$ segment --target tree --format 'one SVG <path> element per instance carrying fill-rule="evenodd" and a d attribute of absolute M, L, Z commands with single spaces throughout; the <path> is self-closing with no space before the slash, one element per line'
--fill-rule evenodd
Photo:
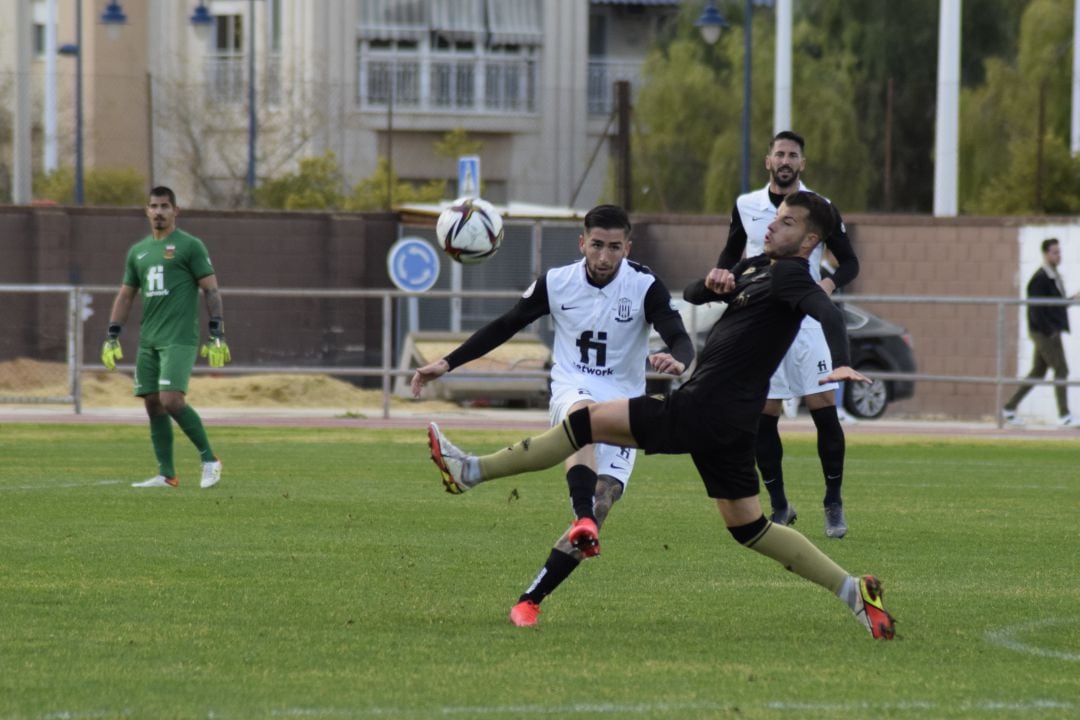
<path fill-rule="evenodd" d="M 636 100 L 635 121 L 639 131 L 634 137 L 635 209 L 692 212 L 728 212 L 739 190 L 742 139 L 741 124 L 743 63 L 742 23 L 733 13 L 733 27 L 722 34 L 716 46 L 705 46 L 692 22 L 701 8 L 688 6 L 682 10 L 671 37 L 663 39 L 645 61 L 643 81 Z M 806 137 L 809 160 L 808 182 L 828 193 L 845 211 L 864 210 L 871 173 L 866 146 L 858 136 L 859 121 L 854 102 L 855 85 L 851 55 L 827 42 L 828 38 L 808 20 L 801 20 L 795 28 L 796 53 L 793 129 Z M 765 183 L 764 158 L 772 134 L 773 68 L 775 26 L 771 12 L 754 13 L 753 73 L 750 150 L 752 187 Z"/>
<path fill-rule="evenodd" d="M 441 140 L 437 141 L 434 148 L 436 154 L 446 158 L 455 159 L 463 155 L 475 155 L 480 153 L 483 147 L 483 142 L 469 138 L 467 132 L 462 128 L 455 128 L 444 135 Z"/>
<path fill-rule="evenodd" d="M 248 124 L 242 98 L 235 93 L 218 93 L 206 82 L 187 82 L 182 79 L 154 79 L 154 121 L 160 128 L 164 146 L 157 151 L 165 160 L 164 174 L 177 176 L 193 183 L 191 205 L 233 208 L 247 206 Z M 332 91 L 325 85 L 307 83 L 289 91 L 289 97 L 270 108 L 266 102 L 271 90 L 267 77 L 268 73 L 263 73 L 258 95 L 260 101 L 255 165 L 259 177 L 271 178 L 294 166 L 303 155 L 331 126 L 326 109 L 332 105 L 327 100 Z"/>
<path fill-rule="evenodd" d="M 994 58 L 985 62 L 985 83 L 962 93 L 962 114 L 960 196 L 963 211 L 988 214 L 1073 213 L 1080 211 L 1080 159 L 1071 157 L 1068 149 L 1070 101 L 1069 77 L 1061 70 L 1069 66 L 1073 4 L 1070 0 L 1032 0 L 1026 7 L 1021 21 L 1018 52 L 1014 61 Z"/>
<path fill-rule="evenodd" d="M 374 174 L 357 183 L 345 204 L 347 210 L 364 211 L 388 210 L 403 203 L 420 202 L 435 202 L 442 198 L 446 189 L 446 181 L 434 180 L 419 186 L 400 180 L 395 173 L 391 175 L 388 162 L 385 158 L 379 158 Z"/>
<path fill-rule="evenodd" d="M 796 39 L 795 68 L 808 57 L 828 57 L 838 52 L 846 55 L 852 84 L 851 101 L 857 120 L 853 131 L 868 151 L 868 208 L 927 212 L 932 207 L 933 191 L 938 19 L 940 0 L 906 0 L 902 3 L 873 0 L 801 0 L 795 4 L 796 21 L 808 23 L 820 40 L 816 49 Z M 1012 57 L 1015 53 L 1017 27 L 1026 2 L 1014 0 L 970 0 L 963 3 L 961 75 L 963 85 L 982 82 L 985 59 L 992 56 Z M 817 152 L 810 150 L 814 180 L 818 177 Z M 890 80 L 893 90 L 891 113 L 887 118 L 887 97 Z M 886 187 L 886 156 L 891 154 L 891 177 Z M 796 91 L 796 119 L 803 104 Z"/>
<path fill-rule="evenodd" d="M 344 205 L 344 197 L 340 190 L 343 184 L 342 176 L 335 154 L 330 150 L 321 156 L 301 158 L 297 172 L 284 175 L 265 181 L 255 190 L 255 204 L 260 207 L 283 209 L 338 209 Z"/>
<path fill-rule="evenodd" d="M 142 206 L 146 201 L 146 194 L 148 187 L 145 177 L 137 170 L 130 168 L 91 168 L 84 173 L 84 199 L 87 206 Z M 35 173 L 33 180 L 33 194 L 36 199 L 51 200 L 60 204 L 74 204 L 74 169 L 70 166 L 62 166 L 49 173 Z"/>

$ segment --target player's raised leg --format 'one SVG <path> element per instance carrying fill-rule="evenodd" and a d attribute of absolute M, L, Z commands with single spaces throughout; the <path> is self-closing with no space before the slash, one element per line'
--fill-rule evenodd
<path fill-rule="evenodd" d="M 432 459 L 440 470 L 447 493 L 460 494 L 482 482 L 517 474 L 545 469 L 556 465 L 582 447 L 594 441 L 627 447 L 638 447 L 630 431 L 628 400 L 622 399 L 595 404 L 570 414 L 564 422 L 538 435 L 526 438 L 505 449 L 483 456 L 471 455 L 453 445 L 441 432 L 436 424 L 430 423 L 428 430 L 428 438 Z"/>

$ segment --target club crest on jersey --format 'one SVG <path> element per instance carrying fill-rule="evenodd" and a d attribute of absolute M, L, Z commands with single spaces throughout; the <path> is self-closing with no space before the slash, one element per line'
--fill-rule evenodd
<path fill-rule="evenodd" d="M 630 322 L 632 319 L 632 301 L 628 298 L 621 298 L 618 300 L 616 321 L 621 323 Z"/>
<path fill-rule="evenodd" d="M 164 259 L 173 259 L 175 256 L 175 245 L 166 245 L 164 253 Z"/>

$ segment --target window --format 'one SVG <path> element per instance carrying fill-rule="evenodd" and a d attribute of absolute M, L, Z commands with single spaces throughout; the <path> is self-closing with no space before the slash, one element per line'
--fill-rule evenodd
<path fill-rule="evenodd" d="M 43 23 L 34 23 L 32 29 L 32 51 L 34 56 L 39 58 L 44 57 L 45 51 L 45 34 L 46 28 Z"/>
<path fill-rule="evenodd" d="M 588 56 L 593 57 L 602 56 L 606 55 L 606 31 L 607 19 L 604 15 L 594 14 L 590 14 L 589 18 L 588 39 Z"/>
<path fill-rule="evenodd" d="M 267 20 L 269 28 L 269 48 L 272 53 L 279 53 L 282 48 L 282 5 L 281 0 L 268 0 L 268 9 Z"/>
<path fill-rule="evenodd" d="M 245 97 L 244 28 L 243 15 L 215 15 L 214 40 L 213 52 L 207 57 L 207 92 L 211 99 L 220 102 L 241 103 Z"/>
<path fill-rule="evenodd" d="M 412 107 L 419 110 L 452 110 L 464 112 L 534 112 L 538 50 L 542 37 L 541 0 L 354 0 L 360 4 L 357 52 L 358 74 L 358 101 L 362 108 L 377 108 L 387 106 L 392 93 L 394 107 Z"/>
<path fill-rule="evenodd" d="M 215 48 L 218 53 L 224 55 L 238 55 L 243 53 L 244 44 L 243 25 L 243 15 L 219 15 L 214 17 L 215 25 Z"/>

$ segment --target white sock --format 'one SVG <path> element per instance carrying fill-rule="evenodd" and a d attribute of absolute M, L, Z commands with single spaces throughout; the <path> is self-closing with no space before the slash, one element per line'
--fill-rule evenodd
<path fill-rule="evenodd" d="M 859 596 L 859 584 L 857 576 L 848 575 L 835 595 L 848 604 L 853 611 L 856 610 Z"/>

